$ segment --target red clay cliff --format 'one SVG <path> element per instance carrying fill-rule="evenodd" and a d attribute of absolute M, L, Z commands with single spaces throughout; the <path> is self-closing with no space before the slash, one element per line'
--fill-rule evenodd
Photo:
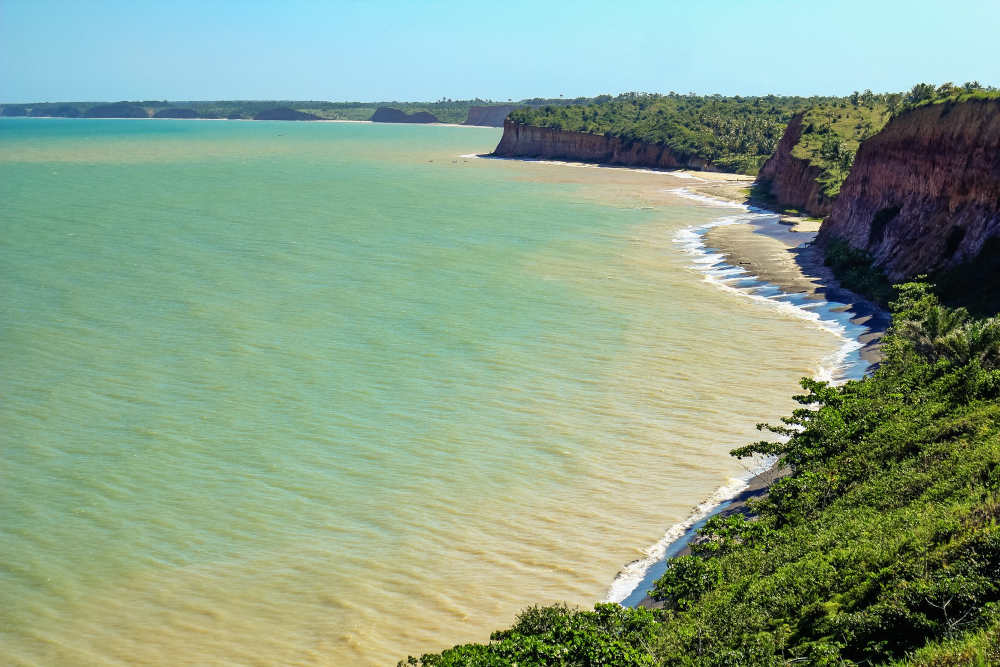
<path fill-rule="evenodd" d="M 1000 236 L 1000 100 L 974 100 L 965 102 L 935 104 L 908 111 L 892 120 L 883 130 L 862 143 L 852 169 L 820 231 L 818 241 L 823 244 L 837 238 L 871 254 L 875 265 L 893 281 L 953 267 L 978 256 L 988 238 Z"/>

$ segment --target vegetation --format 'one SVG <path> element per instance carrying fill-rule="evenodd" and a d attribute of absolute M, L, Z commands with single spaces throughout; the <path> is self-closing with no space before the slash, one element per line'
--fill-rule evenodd
<path fill-rule="evenodd" d="M 648 667 L 658 664 L 652 649 L 660 631 L 661 613 L 645 609 L 628 609 L 615 604 L 598 604 L 593 611 L 576 610 L 562 605 L 528 608 L 519 615 L 514 626 L 509 630 L 493 632 L 490 645 L 472 644 L 457 646 L 441 654 L 422 655 L 419 659 L 412 656 L 398 664 L 443 667 L 475 666 L 480 667 L 509 667 L 513 665 L 577 665 L 619 667 Z"/>
<path fill-rule="evenodd" d="M 825 250 L 825 264 L 830 267 L 838 281 L 846 288 L 884 307 L 896 296 L 894 289 L 883 273 L 872 266 L 872 258 L 868 253 L 851 247 L 847 242 L 840 239 L 832 239 Z"/>
<path fill-rule="evenodd" d="M 117 103 L 97 105 L 92 106 L 85 110 L 82 115 L 91 118 L 145 118 L 149 115 L 147 111 L 144 107 L 126 102 L 117 102 Z"/>
<path fill-rule="evenodd" d="M 121 105 L 129 105 L 130 117 L 178 117 L 162 115 L 161 111 L 179 107 L 193 111 L 197 117 L 210 118 L 253 119 L 259 114 L 280 107 L 330 120 L 368 120 L 379 106 L 389 106 L 410 114 L 430 113 L 443 123 L 461 123 L 465 121 L 470 107 L 513 103 L 486 100 L 477 98 L 472 100 L 459 100 L 443 99 L 433 102 L 339 102 L 317 101 L 184 101 L 151 100 L 132 102 L 119 102 L 112 105 L 91 102 L 57 103 L 3 104 L 0 116 L 74 116 L 79 115 L 96 117 L 91 110 L 101 107 L 112 107 L 111 111 L 103 111 L 101 117 L 105 117 Z M 534 105 L 544 104 L 557 106 L 586 103 L 589 98 L 577 98 L 572 100 L 554 99 L 536 99 L 519 101 L 515 104 Z M 122 106 L 118 111 L 126 110 Z"/>
<path fill-rule="evenodd" d="M 917 84 L 907 93 L 896 96 L 895 103 L 890 106 L 890 111 L 894 116 L 912 109 L 932 104 L 956 103 L 979 99 L 995 99 L 1000 98 L 1000 89 L 989 86 L 984 86 L 977 81 L 971 81 L 959 86 L 949 82 L 936 87 L 932 84 L 924 83 Z"/>
<path fill-rule="evenodd" d="M 875 94 L 868 90 L 861 93 L 855 92 L 850 96 L 834 103 L 816 105 L 804 114 L 802 122 L 803 128 L 800 139 L 792 151 L 793 156 L 807 160 L 811 164 L 819 167 L 821 174 L 818 180 L 822 187 L 823 194 L 829 199 L 836 197 L 851 168 L 860 143 L 882 129 L 889 119 L 889 102 L 893 95 L 887 94 Z"/>
<path fill-rule="evenodd" d="M 304 121 L 319 120 L 318 116 L 286 107 L 278 107 L 261 111 L 254 115 L 254 120 L 281 120 Z"/>
<path fill-rule="evenodd" d="M 774 484 L 766 498 L 753 502 L 754 518 L 737 515 L 709 520 L 692 555 L 675 560 L 651 593 L 666 604 L 662 612 L 597 606 L 593 612 L 557 607 L 527 610 L 511 630 L 494 634 L 489 644 L 463 646 L 408 661 L 420 665 L 649 665 L 690 665 L 997 664 L 1000 646 L 1000 351 L 1000 318 L 974 319 L 964 309 L 944 307 L 926 283 L 900 285 L 893 326 L 884 342 L 885 359 L 871 377 L 836 387 L 813 380 L 802 380 L 801 406 L 777 426 L 760 427 L 781 437 L 734 450 L 735 457 L 773 455 L 792 472 Z"/>
<path fill-rule="evenodd" d="M 918 83 L 909 93 L 877 93 L 867 90 L 844 97 L 730 97 L 668 94 L 628 93 L 615 97 L 604 95 L 580 104 L 564 105 L 540 104 L 511 113 L 512 120 L 529 125 L 616 137 L 628 142 L 640 141 L 668 147 L 682 159 L 698 158 L 727 171 L 755 174 L 775 150 L 791 116 L 803 113 L 803 132 L 792 154 L 820 168 L 822 192 L 829 199 L 836 197 L 851 168 L 859 144 L 882 129 L 891 117 L 908 109 L 930 103 L 955 102 L 1000 96 L 1000 91 L 970 81 L 961 87 L 948 83 L 937 86 Z"/>
<path fill-rule="evenodd" d="M 831 103 L 817 104 L 806 112 L 803 118 L 803 132 L 793 151 L 794 156 L 807 160 L 822 170 L 819 179 L 825 196 L 830 199 L 836 197 L 851 168 L 860 143 L 881 130 L 891 118 L 907 110 L 930 104 L 963 102 L 972 99 L 988 99 L 1000 97 L 1000 91 L 983 86 L 977 82 L 968 82 L 959 87 L 947 82 L 937 87 L 926 83 L 917 84 L 907 93 L 873 93 L 869 90 L 860 93 L 856 91 L 849 96 Z"/>
<path fill-rule="evenodd" d="M 830 103 L 838 98 L 767 97 L 734 97 L 637 93 L 627 93 L 616 97 L 602 96 L 582 105 L 558 106 L 551 105 L 515 110 L 510 117 L 517 122 L 556 129 L 594 133 L 622 139 L 627 142 L 639 141 L 666 146 L 682 159 L 696 158 L 709 162 L 724 170 L 754 174 L 774 151 L 791 116 L 817 105 Z"/>

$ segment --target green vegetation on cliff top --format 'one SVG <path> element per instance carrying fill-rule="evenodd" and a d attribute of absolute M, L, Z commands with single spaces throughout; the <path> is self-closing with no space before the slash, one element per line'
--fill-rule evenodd
<path fill-rule="evenodd" d="M 818 104 L 804 114 L 802 135 L 792 152 L 793 156 L 804 159 L 821 170 L 819 181 L 826 196 L 831 199 L 837 195 L 850 170 L 861 142 L 880 131 L 892 117 L 910 109 L 931 104 L 963 102 L 974 99 L 989 99 L 1000 97 L 1000 91 L 983 86 L 978 82 L 968 82 L 959 87 L 947 82 L 937 87 L 925 83 L 917 84 L 908 93 L 873 93 L 869 90 L 855 93 L 832 103 Z"/>
<path fill-rule="evenodd" d="M 616 97 L 602 96 L 585 105 L 557 106 L 551 105 L 516 110 L 509 115 L 512 121 L 529 125 L 617 137 L 627 142 L 638 141 L 666 146 L 682 160 L 700 159 L 722 170 L 754 174 L 774 151 L 791 116 L 814 106 L 834 102 L 836 98 L 777 97 L 737 97 L 636 93 L 627 93 Z"/>
<path fill-rule="evenodd" d="M 802 122 L 802 135 L 792 151 L 792 155 L 820 168 L 821 174 L 818 180 L 826 197 L 830 199 L 836 197 L 851 168 L 860 143 L 881 130 L 889 119 L 889 109 L 886 95 L 873 95 L 870 90 L 860 94 L 856 93 L 833 104 L 816 105 L 804 114 Z"/>
<path fill-rule="evenodd" d="M 407 661 L 414 665 L 693 665 L 998 664 L 1000 651 L 1000 319 L 973 319 L 964 310 L 943 307 L 925 284 L 902 285 L 894 310 L 894 324 L 884 343 L 885 360 L 871 377 L 837 387 L 805 379 L 799 407 L 778 426 L 762 427 L 780 436 L 784 442 L 763 441 L 734 451 L 734 456 L 773 455 L 792 472 L 774 484 L 768 496 L 753 503 L 755 519 L 738 515 L 710 520 L 691 556 L 675 559 L 652 593 L 666 604 L 661 612 L 599 604 L 593 612 L 556 607 L 527 609 L 510 630 L 494 633 L 489 644 L 471 644 Z"/>
<path fill-rule="evenodd" d="M 509 115 L 512 121 L 528 125 L 616 137 L 628 142 L 639 141 L 668 147 L 681 159 L 700 159 L 726 171 L 755 174 L 775 150 L 791 117 L 803 113 L 803 132 L 792 154 L 821 169 L 819 181 L 827 198 L 835 198 L 849 171 L 860 143 L 882 129 L 894 114 L 924 104 L 966 100 L 1000 95 L 995 89 L 982 87 L 978 82 L 969 82 L 960 87 L 949 83 L 937 87 L 920 83 L 906 93 L 855 92 L 845 97 L 734 97 L 668 94 L 628 93 L 614 97 L 603 95 L 581 104 L 559 105 L 550 104 L 516 110 Z"/>

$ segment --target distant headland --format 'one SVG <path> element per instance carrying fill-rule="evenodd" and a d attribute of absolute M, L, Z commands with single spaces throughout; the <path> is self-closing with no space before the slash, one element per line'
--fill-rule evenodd
<path fill-rule="evenodd" d="M 0 117 L 120 118 L 144 118 L 310 121 L 319 120 L 341 120 L 423 124 L 442 123 L 494 127 L 502 127 L 506 116 L 515 109 L 588 103 L 597 98 L 555 99 L 536 98 L 500 103 L 476 98 L 471 100 L 444 99 L 433 102 L 341 102 L 319 101 L 179 101 L 157 100 L 107 102 L 64 102 L 0 103 Z"/>

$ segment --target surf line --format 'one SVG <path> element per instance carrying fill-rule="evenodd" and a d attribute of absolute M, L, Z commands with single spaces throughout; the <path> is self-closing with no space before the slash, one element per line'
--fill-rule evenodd
<path fill-rule="evenodd" d="M 683 252 L 691 256 L 691 268 L 702 274 L 704 280 L 725 291 L 786 315 L 803 320 L 836 336 L 842 342 L 836 351 L 821 359 L 812 377 L 836 384 L 863 377 L 868 365 L 859 353 L 863 347 L 858 338 L 872 330 L 868 327 L 851 321 L 848 304 L 799 294 L 784 293 L 778 286 L 761 279 L 740 266 L 728 264 L 723 254 L 708 246 L 706 238 L 709 229 L 734 224 L 779 225 L 779 215 L 764 209 L 694 193 L 686 188 L 674 188 L 672 193 L 707 206 L 737 210 L 733 214 L 722 216 L 704 224 L 689 226 L 678 231 L 672 240 Z M 627 564 L 614 579 L 603 600 L 633 607 L 642 601 L 655 582 L 666 570 L 669 559 L 681 552 L 710 518 L 722 511 L 742 492 L 750 486 L 751 481 L 774 465 L 775 459 L 765 459 L 746 474 L 731 479 L 694 508 L 687 518 L 669 527 L 661 539 L 645 549 L 644 557 Z"/>

